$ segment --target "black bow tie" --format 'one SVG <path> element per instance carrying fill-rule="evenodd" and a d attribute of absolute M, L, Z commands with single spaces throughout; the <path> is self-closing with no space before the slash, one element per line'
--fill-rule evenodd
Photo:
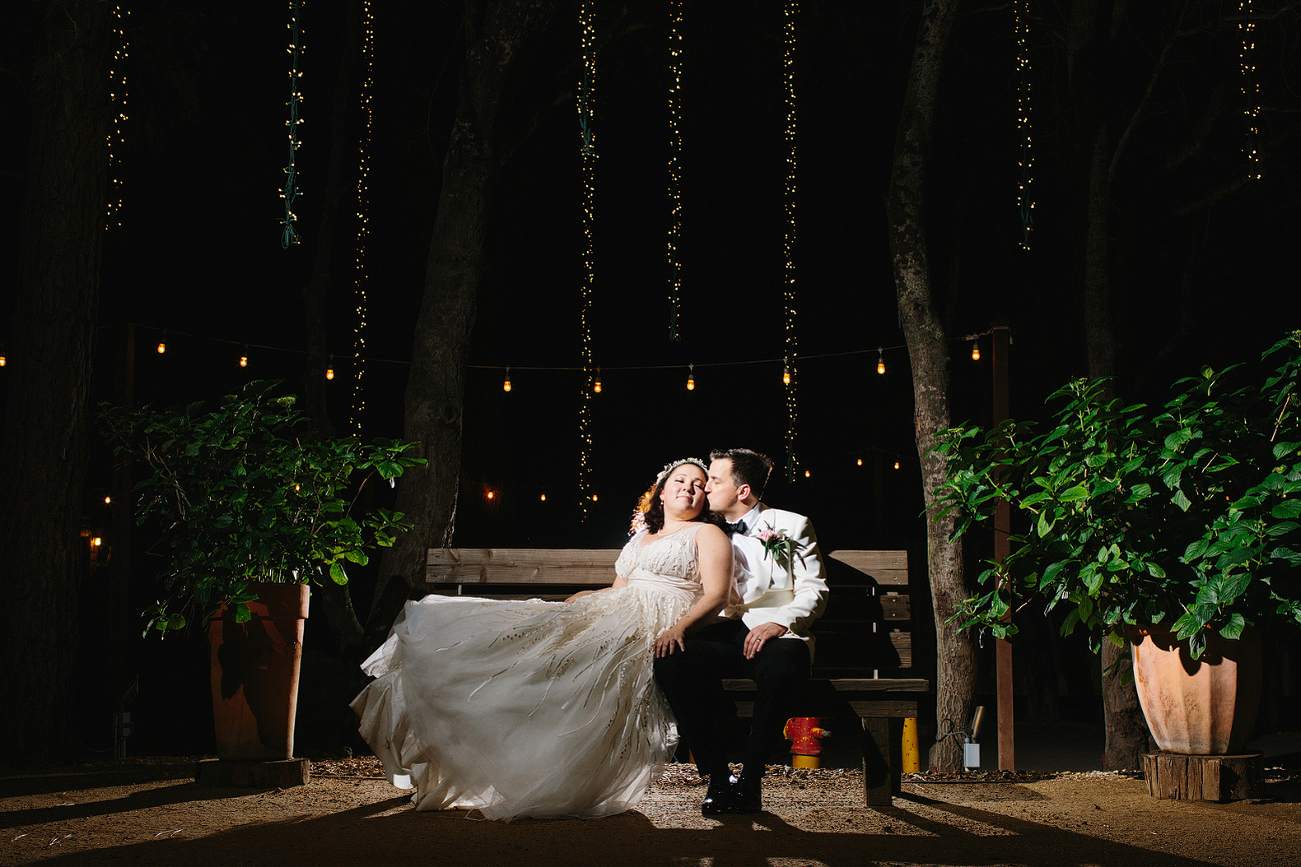
<path fill-rule="evenodd" d="M 736 534 L 745 535 L 747 527 L 744 521 L 739 521 L 735 523 L 724 522 L 730 534 Z"/>

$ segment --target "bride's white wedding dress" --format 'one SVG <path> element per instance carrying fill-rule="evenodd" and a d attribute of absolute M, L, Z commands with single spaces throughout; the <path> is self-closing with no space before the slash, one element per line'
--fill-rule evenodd
<path fill-rule="evenodd" d="M 614 567 L 628 586 L 596 592 L 570 603 L 432 596 L 408 603 L 385 644 L 361 666 L 376 678 L 353 702 L 364 738 L 382 759 L 390 780 L 401 786 L 406 776 L 417 790 L 412 800 L 417 809 L 478 808 L 486 818 L 604 816 L 633 808 L 672 755 L 677 742 L 676 726 L 653 676 L 653 645 L 657 636 L 683 616 L 702 592 L 694 539 L 701 524 L 694 523 L 675 534 L 647 543 L 644 529 L 628 541 Z"/>

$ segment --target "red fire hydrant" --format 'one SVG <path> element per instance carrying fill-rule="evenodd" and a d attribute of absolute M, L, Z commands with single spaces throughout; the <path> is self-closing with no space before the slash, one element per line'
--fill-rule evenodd
<path fill-rule="evenodd" d="M 788 719 L 782 734 L 792 742 L 792 768 L 817 768 L 821 766 L 818 757 L 821 751 L 820 739 L 829 736 L 830 732 L 819 727 L 819 718 L 813 717 Z"/>

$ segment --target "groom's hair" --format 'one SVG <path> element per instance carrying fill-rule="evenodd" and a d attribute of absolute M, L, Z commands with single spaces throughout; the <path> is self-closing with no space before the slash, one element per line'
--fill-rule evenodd
<path fill-rule="evenodd" d="M 756 497 L 761 499 L 773 466 L 772 460 L 767 456 L 749 449 L 718 449 L 711 451 L 710 460 L 726 459 L 731 461 L 733 480 L 739 485 L 749 485 Z"/>

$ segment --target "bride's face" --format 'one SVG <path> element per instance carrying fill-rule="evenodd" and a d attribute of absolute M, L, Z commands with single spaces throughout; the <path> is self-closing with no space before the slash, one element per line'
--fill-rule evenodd
<path fill-rule="evenodd" d="M 706 499 L 705 487 L 707 480 L 705 472 L 692 464 L 686 464 L 674 469 L 666 481 L 660 497 L 664 507 L 666 517 L 671 516 L 681 520 L 689 520 L 695 518 L 702 512 Z"/>

